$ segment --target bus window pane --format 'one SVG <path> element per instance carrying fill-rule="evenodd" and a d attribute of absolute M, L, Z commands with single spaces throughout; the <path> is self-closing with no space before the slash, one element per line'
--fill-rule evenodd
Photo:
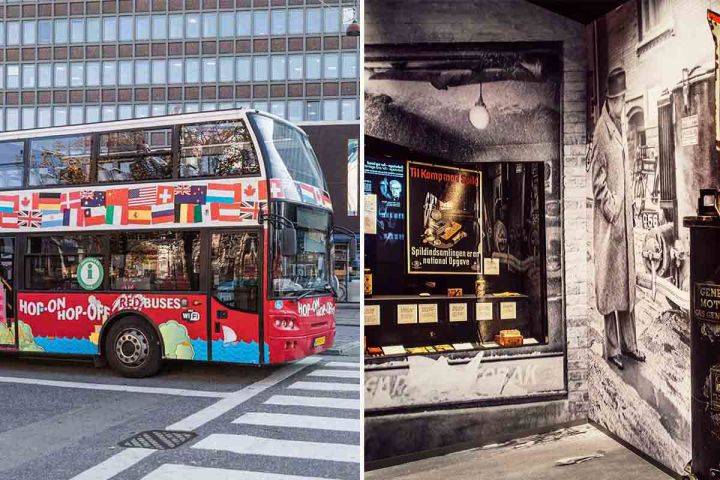
<path fill-rule="evenodd" d="M 90 157 L 92 149 L 92 135 L 79 135 L 74 136 L 50 138 L 31 140 L 30 153 L 30 185 L 35 186 L 44 185 L 77 184 L 89 183 Z"/>
<path fill-rule="evenodd" d="M 105 182 L 160 179 L 171 177 L 171 150 L 172 128 L 150 130 L 138 130 L 108 133 L 100 136 L 100 149 L 98 161 L 98 182 Z"/>
<path fill-rule="evenodd" d="M 25 262 L 25 288 L 41 290 L 82 290 L 76 279 L 77 266 L 85 257 L 94 257 L 102 262 L 102 242 L 99 237 L 87 235 L 78 235 L 74 236 L 57 236 L 29 237 L 27 240 Z"/>
<path fill-rule="evenodd" d="M 182 177 L 242 175 L 252 175 L 259 174 L 259 163 L 246 125 L 242 122 L 218 122 L 205 124 L 187 125 L 182 127 L 180 140 L 181 144 L 180 173 Z"/>
<path fill-rule="evenodd" d="M 182 232 L 117 233 L 110 236 L 110 288 L 118 290 L 170 291 L 193 291 L 199 289 L 200 248 L 200 233 L 193 231 Z"/>
<path fill-rule="evenodd" d="M 0 188 L 5 188 L 18 187 L 22 185 L 23 157 L 23 151 L 24 149 L 23 142 L 2 142 L 0 145 Z"/>
<path fill-rule="evenodd" d="M 258 235 L 254 233 L 214 233 L 211 240 L 211 253 L 212 291 L 213 297 L 229 308 L 253 312 L 257 311 L 258 303 L 258 275 L 259 271 L 258 258 Z"/>

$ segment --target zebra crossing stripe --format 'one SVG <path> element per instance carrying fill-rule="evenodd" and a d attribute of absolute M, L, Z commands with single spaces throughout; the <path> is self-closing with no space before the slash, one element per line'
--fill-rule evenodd
<path fill-rule="evenodd" d="M 315 477 L 288 475 L 258 472 L 234 470 L 218 468 L 212 468 L 174 464 L 164 464 L 141 479 L 144 480 L 175 480 L 179 479 L 188 480 L 333 480 L 331 479 L 322 479 Z"/>
<path fill-rule="evenodd" d="M 359 369 L 359 364 L 351 362 L 344 362 L 332 361 L 326 363 L 322 365 L 323 367 L 336 368 L 338 368 Z"/>
<path fill-rule="evenodd" d="M 271 405 L 292 406 L 309 407 L 330 408 L 354 410 L 359 410 L 361 407 L 359 399 L 343 399 L 331 397 L 321 397 L 315 396 L 311 397 L 284 395 L 274 395 L 263 403 Z"/>
<path fill-rule="evenodd" d="M 311 372 L 307 374 L 308 376 L 319 377 L 345 378 L 360 379 L 360 372 L 353 370 L 329 370 L 319 369 Z"/>
<path fill-rule="evenodd" d="M 240 454 L 304 459 L 354 463 L 360 463 L 360 448 L 356 445 L 288 440 L 284 439 L 276 439 L 244 435 L 222 434 L 212 434 L 191 447 L 191 448 L 218 451 L 228 451 Z"/>
<path fill-rule="evenodd" d="M 250 412 L 243 415 L 233 421 L 234 424 L 255 425 L 259 426 L 280 427 L 303 428 L 322 430 L 349 432 L 360 432 L 360 419 L 354 419 L 287 414 L 254 412 Z"/>
<path fill-rule="evenodd" d="M 360 388 L 359 384 L 339 383 L 311 382 L 297 381 L 286 388 L 292 389 L 298 389 L 318 391 L 332 391 L 355 392 L 359 392 Z"/>

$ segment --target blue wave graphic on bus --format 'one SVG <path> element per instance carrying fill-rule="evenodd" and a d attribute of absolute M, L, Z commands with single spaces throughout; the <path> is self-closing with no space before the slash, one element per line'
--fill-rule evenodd
<path fill-rule="evenodd" d="M 259 347 L 257 342 L 249 342 L 225 343 L 219 340 L 212 341 L 212 357 L 214 361 L 241 363 L 247 363 L 258 364 L 260 360 L 259 357 Z M 269 346 L 265 343 L 265 359 L 269 358 Z"/>
<path fill-rule="evenodd" d="M 98 346 L 87 339 L 69 338 L 57 337 L 53 338 L 36 336 L 34 341 L 48 353 L 72 354 L 85 355 L 98 355 Z"/>

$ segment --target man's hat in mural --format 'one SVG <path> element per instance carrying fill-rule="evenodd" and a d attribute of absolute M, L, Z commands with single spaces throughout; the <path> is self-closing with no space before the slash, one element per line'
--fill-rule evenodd
<path fill-rule="evenodd" d="M 608 85 L 607 98 L 613 98 L 618 97 L 626 93 L 626 78 L 624 69 L 619 67 L 612 70 L 608 75 Z"/>

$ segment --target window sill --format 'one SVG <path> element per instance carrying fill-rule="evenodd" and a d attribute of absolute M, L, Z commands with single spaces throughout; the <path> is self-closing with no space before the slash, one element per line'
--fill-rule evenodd
<path fill-rule="evenodd" d="M 656 28 L 645 34 L 645 38 L 639 42 L 636 47 L 636 54 L 639 56 L 645 53 L 661 43 L 668 38 L 674 36 L 674 29 L 672 24 L 666 24 Z"/>

